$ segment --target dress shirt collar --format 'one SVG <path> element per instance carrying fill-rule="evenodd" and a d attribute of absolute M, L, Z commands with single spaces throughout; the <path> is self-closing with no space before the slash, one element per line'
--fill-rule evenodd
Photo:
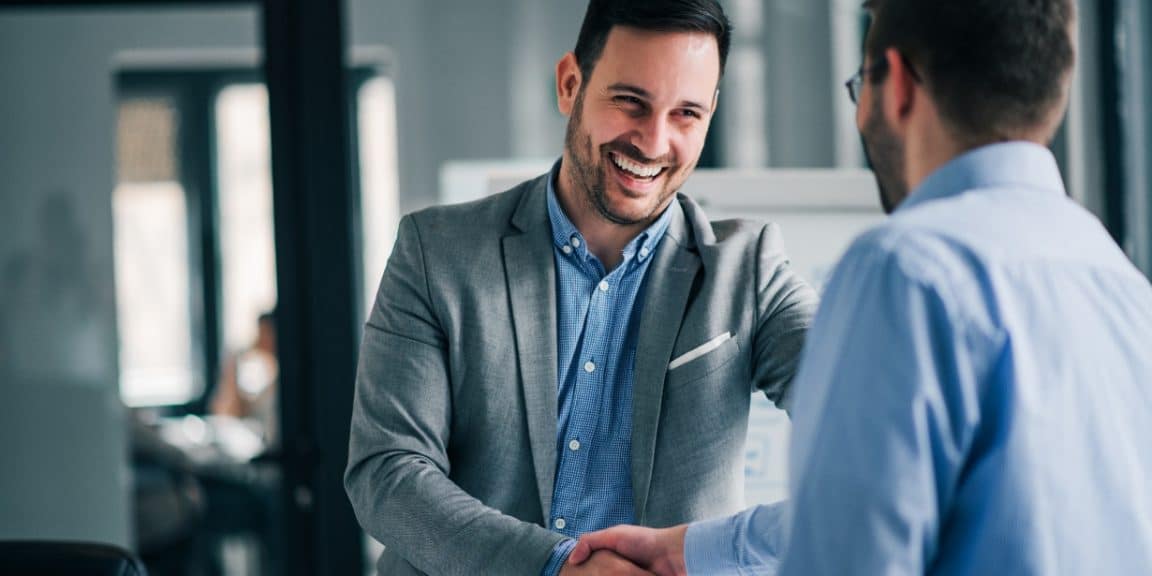
<path fill-rule="evenodd" d="M 1034 189 L 1064 195 L 1065 190 L 1056 160 L 1047 148 L 1033 143 L 1023 142 L 1007 142 L 980 147 L 956 157 L 928 176 L 897 208 L 897 213 L 930 201 L 959 195 L 966 192 L 1005 187 Z"/>

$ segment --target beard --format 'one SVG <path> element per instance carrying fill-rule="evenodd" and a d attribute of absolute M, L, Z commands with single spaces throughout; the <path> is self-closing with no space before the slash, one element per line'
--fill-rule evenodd
<path fill-rule="evenodd" d="M 575 187 L 580 191 L 585 204 L 606 221 L 623 226 L 630 226 L 650 223 L 656 219 L 675 194 L 695 165 L 684 167 L 676 164 L 670 156 L 650 160 L 636 147 L 628 142 L 617 140 L 596 147 L 592 143 L 590 134 L 583 128 L 584 87 L 580 88 L 574 106 L 566 131 L 565 144 L 572 165 L 568 167 Z M 642 164 L 663 164 L 667 166 L 659 178 L 665 178 L 664 187 L 658 191 L 656 200 L 648 209 L 638 212 L 626 213 L 613 207 L 608 197 L 609 180 L 608 171 L 616 168 L 607 166 L 611 162 L 610 153 L 615 153 Z M 631 196 L 627 190 L 619 190 L 622 195 Z"/>
<path fill-rule="evenodd" d="M 909 193 L 905 178 L 904 144 L 884 121 L 882 109 L 882 95 L 876 91 L 870 114 L 866 120 L 861 136 L 865 157 L 872 170 L 878 186 L 881 204 L 885 213 L 890 215 Z"/>

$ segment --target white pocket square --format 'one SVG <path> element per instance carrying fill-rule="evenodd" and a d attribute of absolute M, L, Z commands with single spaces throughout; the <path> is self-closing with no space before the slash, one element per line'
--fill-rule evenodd
<path fill-rule="evenodd" d="M 669 370 L 675 369 L 707 354 L 717 349 L 726 342 L 732 338 L 730 331 L 725 333 L 689 351 L 674 359 L 669 365 Z"/>

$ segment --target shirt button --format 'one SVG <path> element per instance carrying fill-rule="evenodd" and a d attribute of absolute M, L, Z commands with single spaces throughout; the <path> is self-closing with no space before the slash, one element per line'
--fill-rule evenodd
<path fill-rule="evenodd" d="M 596 367 L 594 363 L 590 361 L 589 361 L 584 364 L 584 369 L 587 373 L 591 373 L 595 371 Z"/>
<path fill-rule="evenodd" d="M 563 245 L 561 248 L 562 252 L 567 255 L 572 253 L 572 249 L 571 247 L 567 245 Z"/>
<path fill-rule="evenodd" d="M 557 518 L 554 522 L 554 527 L 559 530 L 563 530 L 566 526 L 566 522 L 564 518 Z"/>
<path fill-rule="evenodd" d="M 573 439 L 569 442 L 568 447 L 573 451 L 577 451 L 580 449 L 581 445 L 579 441 L 575 439 Z"/>
<path fill-rule="evenodd" d="M 610 287 L 608 282 L 602 280 L 599 284 L 598 288 L 599 286 L 600 291 L 605 292 L 609 291 L 609 287 Z"/>
<path fill-rule="evenodd" d="M 581 243 L 580 239 L 575 236 L 571 238 L 571 245 L 574 247 L 578 247 L 582 244 Z"/>
<path fill-rule="evenodd" d="M 645 247 L 640 250 L 640 256 L 642 257 L 646 257 L 649 253 L 649 249 Z"/>

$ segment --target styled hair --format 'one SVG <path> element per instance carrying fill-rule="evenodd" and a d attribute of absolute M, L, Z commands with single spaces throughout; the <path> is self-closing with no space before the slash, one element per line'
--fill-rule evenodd
<path fill-rule="evenodd" d="M 609 34 L 614 27 L 621 26 L 649 31 L 668 32 L 701 32 L 710 34 L 716 39 L 719 50 L 720 70 L 722 76 L 730 47 L 732 26 L 718 0 L 590 0 L 574 51 L 583 78 L 587 81 L 601 56 Z"/>
<path fill-rule="evenodd" d="M 941 115 L 962 137 L 987 141 L 1003 140 L 1043 131 L 1049 139 L 1058 125 L 1066 100 L 1067 85 L 1075 60 L 1074 30 L 1075 12 L 1074 0 L 867 0 L 863 7 L 871 13 L 871 26 L 864 50 L 874 63 L 882 61 L 886 50 L 893 48 L 900 52 L 915 70 L 940 108 Z M 882 68 L 870 77 L 873 83 L 883 82 L 888 69 Z"/>

